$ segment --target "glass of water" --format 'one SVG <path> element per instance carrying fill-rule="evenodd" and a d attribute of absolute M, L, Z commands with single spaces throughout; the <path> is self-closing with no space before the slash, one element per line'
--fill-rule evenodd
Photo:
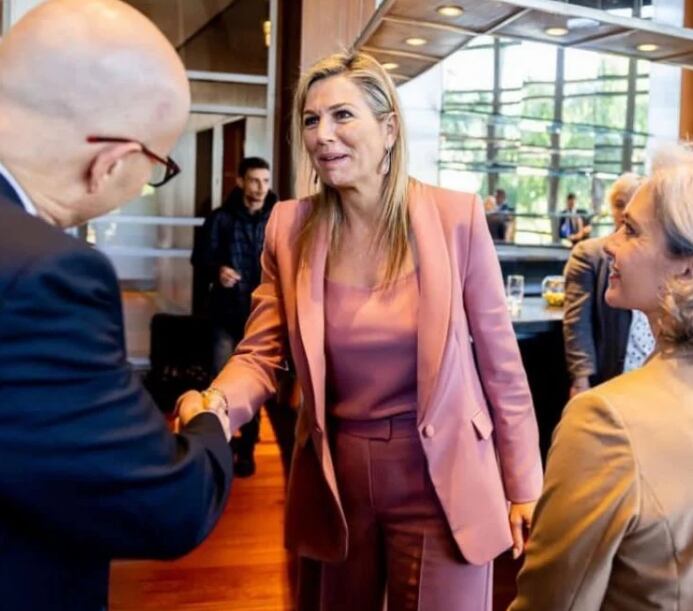
<path fill-rule="evenodd" d="M 524 296 L 524 276 L 520 275 L 508 275 L 506 282 L 506 296 L 507 306 L 511 316 L 516 316 L 520 313 Z"/>

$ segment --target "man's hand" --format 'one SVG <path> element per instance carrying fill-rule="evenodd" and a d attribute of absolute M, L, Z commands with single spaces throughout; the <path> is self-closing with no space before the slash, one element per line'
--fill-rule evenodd
<path fill-rule="evenodd" d="M 206 411 L 205 401 L 201 393 L 192 389 L 183 394 L 177 401 L 176 408 L 177 416 L 181 426 L 185 426 L 197 415 Z"/>
<path fill-rule="evenodd" d="M 241 276 L 236 270 L 231 267 L 227 266 L 221 266 L 219 270 L 219 281 L 222 286 L 226 288 L 231 288 L 237 284 L 240 280 Z"/>
<path fill-rule="evenodd" d="M 576 395 L 589 389 L 590 388 L 589 377 L 576 377 L 572 383 L 569 392 L 569 398 L 573 399 L 572 398 Z"/>
<path fill-rule="evenodd" d="M 526 535 L 531 527 L 534 510 L 536 505 L 536 501 L 524 503 L 511 504 L 509 514 L 510 525 L 513 541 L 513 559 L 517 559 L 522 554 L 524 550 Z"/>
<path fill-rule="evenodd" d="M 174 430 L 179 433 L 181 425 L 183 428 L 195 417 L 201 413 L 212 413 L 218 417 L 228 441 L 231 437 L 230 424 L 224 401 L 214 393 L 210 393 L 206 391 L 204 395 L 197 391 L 191 390 L 180 396 L 176 404 L 176 410 L 177 414 L 176 423 Z"/>

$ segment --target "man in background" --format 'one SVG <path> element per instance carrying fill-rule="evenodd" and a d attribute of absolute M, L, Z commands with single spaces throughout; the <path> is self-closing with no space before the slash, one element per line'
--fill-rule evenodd
<path fill-rule="evenodd" d="M 487 223 L 491 236 L 494 241 L 505 241 L 505 220 L 503 214 L 499 213 L 495 197 L 489 194 L 484 200 L 483 204 Z"/>
<path fill-rule="evenodd" d="M 271 173 L 268 162 L 258 157 L 247 157 L 239 163 L 237 184 L 222 205 L 208 216 L 198 236 L 191 260 L 192 264 L 203 272 L 208 279 L 209 291 L 209 312 L 213 330 L 213 375 L 219 373 L 242 338 L 251 307 L 251 296 L 261 279 L 260 257 L 262 252 L 266 225 L 277 198 L 270 188 Z M 247 477 L 255 473 L 254 449 L 259 435 L 259 414 L 240 429 L 240 436 L 233 439 L 234 471 L 238 477 Z"/>
<path fill-rule="evenodd" d="M 561 238 L 568 239 L 573 246 L 582 240 L 589 238 L 591 231 L 591 227 L 576 209 L 576 197 L 574 193 L 568 193 L 566 200 L 566 209 L 562 211 L 559 217 L 559 234 Z"/>
<path fill-rule="evenodd" d="M 225 410 L 210 411 L 203 395 L 192 396 L 180 415 L 181 433 L 175 436 L 127 363 L 119 286 L 113 267 L 100 252 L 63 232 L 137 197 L 145 184 L 162 185 L 180 170 L 167 155 L 188 121 L 190 95 L 185 69 L 165 37 L 140 13 L 119 0 L 49 0 L 27 14 L 0 43 L 0 361 L 0 449 L 0 607 L 14 611 L 68 610 L 101 611 L 107 607 L 109 561 L 113 558 L 173 557 L 187 552 L 207 536 L 224 508 L 231 480 L 228 421 Z"/>
<path fill-rule="evenodd" d="M 642 312 L 611 308 L 603 298 L 608 285 L 609 261 L 603 247 L 607 237 L 600 237 L 579 242 L 573 249 L 565 269 L 565 287 L 566 293 L 563 326 L 566 360 L 571 382 L 570 396 L 574 395 L 642 364 L 655 346 L 647 319 Z M 616 231 L 624 224 L 624 208 L 639 186 L 642 178 L 627 172 L 616 180 L 609 191 L 607 196 Z"/>
<path fill-rule="evenodd" d="M 515 209 L 507 200 L 507 195 L 505 190 L 501 188 L 497 188 L 495 191 L 496 209 L 503 223 L 502 234 L 498 236 L 500 240 L 508 242 L 514 242 L 515 234 Z"/>

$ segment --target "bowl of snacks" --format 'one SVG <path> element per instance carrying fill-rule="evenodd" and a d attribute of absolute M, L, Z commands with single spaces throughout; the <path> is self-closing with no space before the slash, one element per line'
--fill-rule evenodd
<path fill-rule="evenodd" d="M 565 295 L 565 281 L 563 276 L 557 275 L 552 275 L 544 278 L 542 282 L 542 296 L 549 307 L 561 307 L 564 305 Z"/>

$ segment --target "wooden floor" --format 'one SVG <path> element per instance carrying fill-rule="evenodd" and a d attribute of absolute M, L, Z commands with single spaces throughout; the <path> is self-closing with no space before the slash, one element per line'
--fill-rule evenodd
<path fill-rule="evenodd" d="M 257 473 L 250 478 L 234 480 L 227 509 L 210 538 L 192 553 L 175 562 L 114 562 L 111 574 L 110 611 L 142 611 L 155 610 L 182 611 L 283 611 L 291 609 L 287 573 L 286 555 L 282 544 L 283 530 L 284 482 L 278 449 L 264 417 L 260 441 L 256 449 Z"/>
<path fill-rule="evenodd" d="M 282 544 L 284 482 L 279 453 L 267 420 L 263 417 L 261 428 L 261 440 L 256 449 L 257 473 L 248 479 L 235 479 L 226 511 L 210 538 L 192 553 L 175 562 L 114 562 L 111 574 L 110 611 L 288 611 L 292 609 L 287 573 L 287 557 Z M 505 610 L 514 595 L 514 579 L 517 565 L 505 555 L 495 563 L 494 611 Z"/>

